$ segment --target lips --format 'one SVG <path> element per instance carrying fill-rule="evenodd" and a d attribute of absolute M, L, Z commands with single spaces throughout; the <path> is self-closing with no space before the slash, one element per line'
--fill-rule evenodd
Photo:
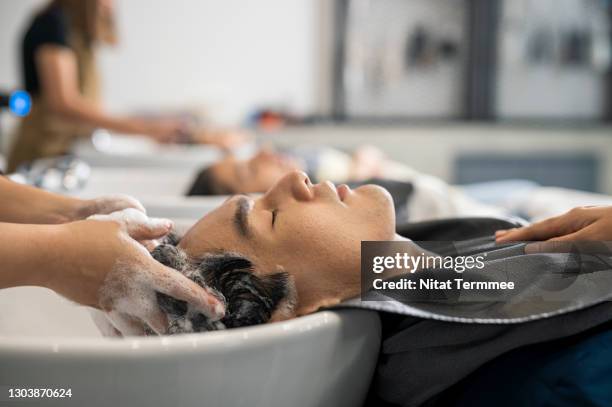
<path fill-rule="evenodd" d="M 336 189 L 339 197 L 341 201 L 344 201 L 347 196 L 351 193 L 351 189 L 345 184 L 340 184 Z"/>
<path fill-rule="evenodd" d="M 315 185 L 316 190 L 320 196 L 337 200 L 341 202 L 344 201 L 347 196 L 352 193 L 351 189 L 347 185 L 343 184 L 336 187 L 334 183 L 328 180 Z"/>

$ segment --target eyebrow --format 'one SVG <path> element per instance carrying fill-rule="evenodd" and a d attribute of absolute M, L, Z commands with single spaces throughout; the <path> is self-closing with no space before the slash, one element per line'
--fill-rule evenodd
<path fill-rule="evenodd" d="M 250 237 L 250 228 L 248 222 L 248 214 L 251 209 L 251 203 L 247 197 L 242 197 L 237 200 L 236 206 L 236 210 L 234 214 L 234 224 L 238 232 L 238 234 L 246 238 Z"/>

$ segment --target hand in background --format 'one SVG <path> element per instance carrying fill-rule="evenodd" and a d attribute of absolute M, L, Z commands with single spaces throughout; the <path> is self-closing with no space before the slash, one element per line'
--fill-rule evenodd
<path fill-rule="evenodd" d="M 148 121 L 145 126 L 144 133 L 160 143 L 177 143 L 184 142 L 188 139 L 189 127 L 184 121 L 176 119 L 157 119 Z"/>

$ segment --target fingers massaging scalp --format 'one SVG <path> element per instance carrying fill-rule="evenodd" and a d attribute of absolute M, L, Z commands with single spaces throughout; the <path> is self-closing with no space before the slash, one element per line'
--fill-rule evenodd
<path fill-rule="evenodd" d="M 162 310 L 167 314 L 169 323 L 168 334 L 216 330 L 261 324 L 269 321 L 275 311 L 290 312 L 295 302 L 294 289 L 289 275 L 285 272 L 279 272 L 263 276 L 259 276 L 253 273 L 252 264 L 249 260 L 235 253 L 210 254 L 198 259 L 191 259 L 177 247 L 179 240 L 176 236 L 170 235 L 150 253 L 156 260 L 184 275 L 201 286 L 212 290 L 215 296 L 226 304 L 226 314 L 221 320 L 215 320 L 193 308 L 185 302 L 173 298 L 162 293 L 157 293 L 157 301 Z"/>
<path fill-rule="evenodd" d="M 291 312 L 295 301 L 295 290 L 288 273 L 278 272 L 263 276 L 253 273 L 252 262 L 235 253 L 210 254 L 197 259 L 190 258 L 178 248 L 179 238 L 172 234 L 164 238 L 161 244 L 154 240 L 143 240 L 152 235 L 164 236 L 172 227 L 172 223 L 165 219 L 149 218 L 140 210 L 128 209 L 107 215 L 94 215 L 89 220 L 115 221 L 123 230 L 150 250 L 153 258 L 184 277 L 172 279 L 170 274 L 153 275 L 145 265 L 117 263 L 108 275 L 100 291 L 100 306 L 106 313 L 114 328 L 125 334 L 141 334 L 143 329 L 141 321 L 145 323 L 144 331 L 148 334 L 200 332 L 260 324 L 269 321 L 275 311 Z M 204 289 L 213 300 L 197 308 L 184 301 L 172 297 L 172 285 L 180 284 L 181 280 L 194 282 Z M 131 272 L 136 267 L 143 269 L 138 273 Z M 150 256 L 143 246 L 144 256 Z M 137 263 L 143 259 L 131 259 Z"/>
<path fill-rule="evenodd" d="M 143 324 L 157 333 L 165 333 L 167 329 L 167 319 L 157 303 L 157 293 L 164 293 L 189 301 L 208 317 L 215 320 L 221 318 L 225 312 L 224 304 L 215 297 L 209 289 L 200 290 L 192 281 L 182 276 L 176 276 L 172 270 L 154 261 L 145 246 L 153 248 L 157 245 L 156 240 L 149 240 L 164 236 L 169 232 L 173 224 L 168 219 L 149 218 L 141 211 L 131 208 L 106 215 L 95 215 L 88 218 L 89 221 L 115 222 L 119 227 L 118 235 L 123 245 L 132 246 L 133 250 L 130 256 L 117 258 L 114 264 L 105 276 L 98 293 L 98 307 L 103 310 L 115 329 L 125 335 L 139 335 L 143 333 Z M 99 248 L 104 251 L 104 245 Z"/>

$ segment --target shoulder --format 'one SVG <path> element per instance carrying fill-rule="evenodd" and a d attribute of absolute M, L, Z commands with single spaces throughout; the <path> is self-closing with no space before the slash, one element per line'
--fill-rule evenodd
<path fill-rule="evenodd" d="M 67 44 L 67 19 L 64 12 L 60 9 L 56 7 L 52 7 L 42 12 L 35 17 L 27 34 L 28 37 L 35 42 L 40 43 L 55 43 L 63 45 Z"/>

